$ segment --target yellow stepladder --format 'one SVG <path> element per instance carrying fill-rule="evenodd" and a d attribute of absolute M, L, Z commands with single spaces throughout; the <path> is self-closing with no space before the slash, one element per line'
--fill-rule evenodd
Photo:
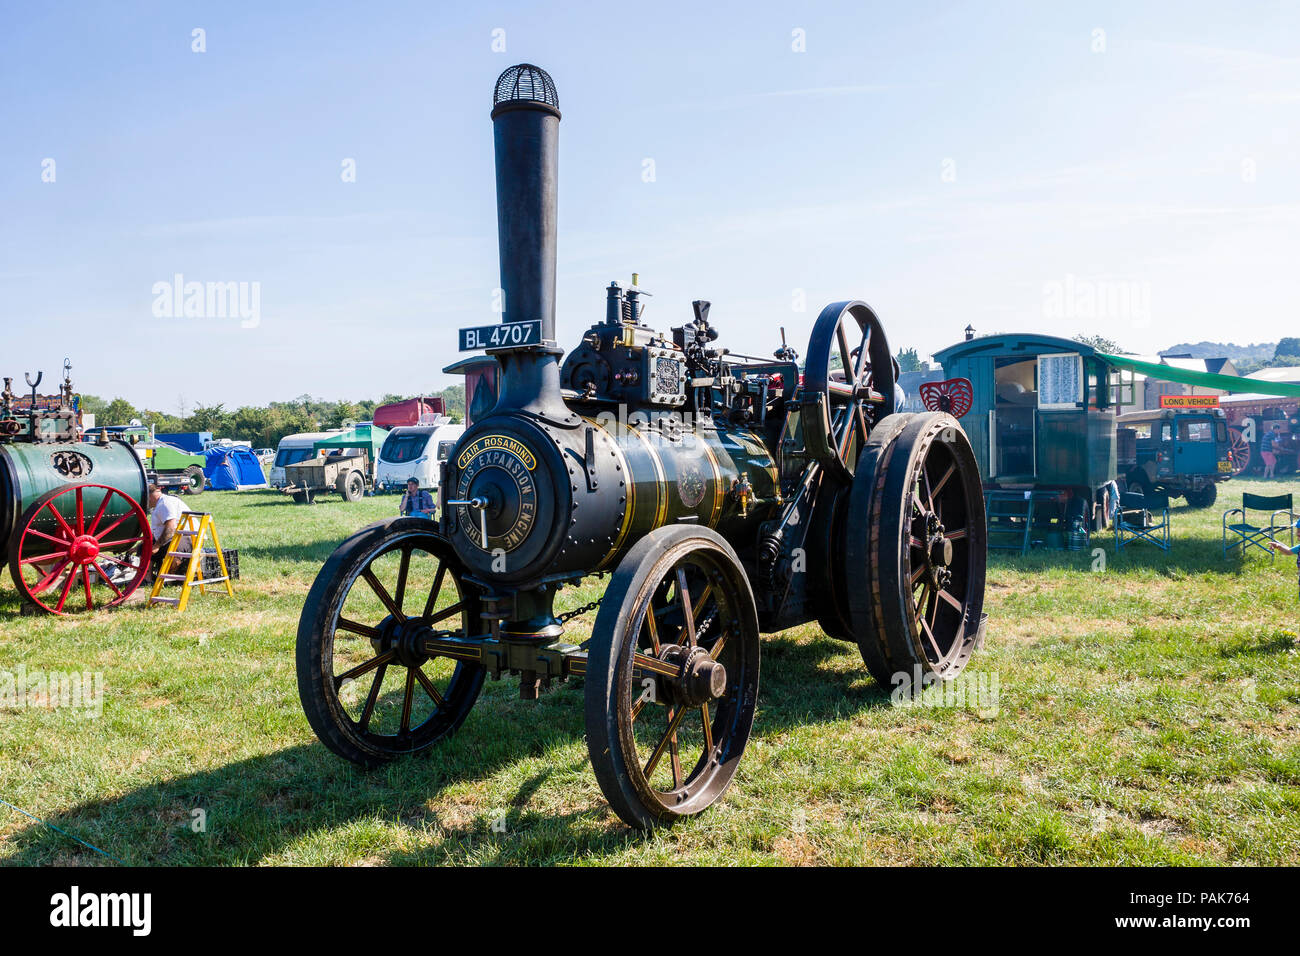
<path fill-rule="evenodd" d="M 192 587 L 198 586 L 201 594 L 206 594 L 206 586 L 223 584 L 228 595 L 233 597 L 233 589 L 224 555 L 211 513 L 187 512 L 182 513 L 152 588 L 148 604 L 170 604 L 182 611 L 186 608 Z M 216 553 L 221 576 L 205 579 L 199 576 L 202 568 L 204 542 L 209 535 Z M 180 595 L 176 598 L 161 597 L 160 592 L 166 582 L 181 581 Z M 182 558 L 188 558 L 184 574 L 171 573 L 173 562 Z M 179 551 L 182 541 L 189 539 L 190 551 Z"/>

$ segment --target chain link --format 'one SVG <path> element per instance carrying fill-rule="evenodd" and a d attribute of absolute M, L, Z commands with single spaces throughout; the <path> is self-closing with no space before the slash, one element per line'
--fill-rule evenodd
<path fill-rule="evenodd" d="M 564 613 L 557 616 L 558 622 L 565 623 L 571 619 L 585 614 L 599 607 L 603 598 L 594 601 L 570 611 Z"/>

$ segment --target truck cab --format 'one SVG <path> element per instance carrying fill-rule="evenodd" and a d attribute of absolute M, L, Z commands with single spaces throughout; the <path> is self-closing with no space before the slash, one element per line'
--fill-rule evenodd
<path fill-rule="evenodd" d="M 1216 501 L 1218 483 L 1232 477 L 1231 445 L 1224 412 L 1219 408 L 1166 409 L 1121 414 L 1117 421 L 1117 465 L 1130 491 L 1163 490 L 1172 497 L 1183 496 L 1192 507 L 1208 507 Z"/>

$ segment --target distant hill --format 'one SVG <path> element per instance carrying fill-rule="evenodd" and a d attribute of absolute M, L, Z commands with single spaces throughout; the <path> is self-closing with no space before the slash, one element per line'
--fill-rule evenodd
<path fill-rule="evenodd" d="M 1211 358 L 1226 357 L 1232 360 L 1235 365 L 1263 362 L 1272 359 L 1276 348 L 1276 343 L 1262 343 L 1239 346 L 1233 343 L 1223 343 L 1203 341 L 1196 343 L 1184 343 L 1160 350 L 1161 355 L 1189 354 L 1196 358 Z"/>

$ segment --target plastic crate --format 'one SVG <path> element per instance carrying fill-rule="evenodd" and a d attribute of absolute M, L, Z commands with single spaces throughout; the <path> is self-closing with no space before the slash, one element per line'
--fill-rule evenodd
<path fill-rule="evenodd" d="M 200 572 L 202 579 L 221 577 L 221 570 L 216 554 L 216 549 L 205 547 Z M 224 556 L 230 579 L 235 580 L 239 578 L 239 553 L 237 549 L 223 549 Z"/>

